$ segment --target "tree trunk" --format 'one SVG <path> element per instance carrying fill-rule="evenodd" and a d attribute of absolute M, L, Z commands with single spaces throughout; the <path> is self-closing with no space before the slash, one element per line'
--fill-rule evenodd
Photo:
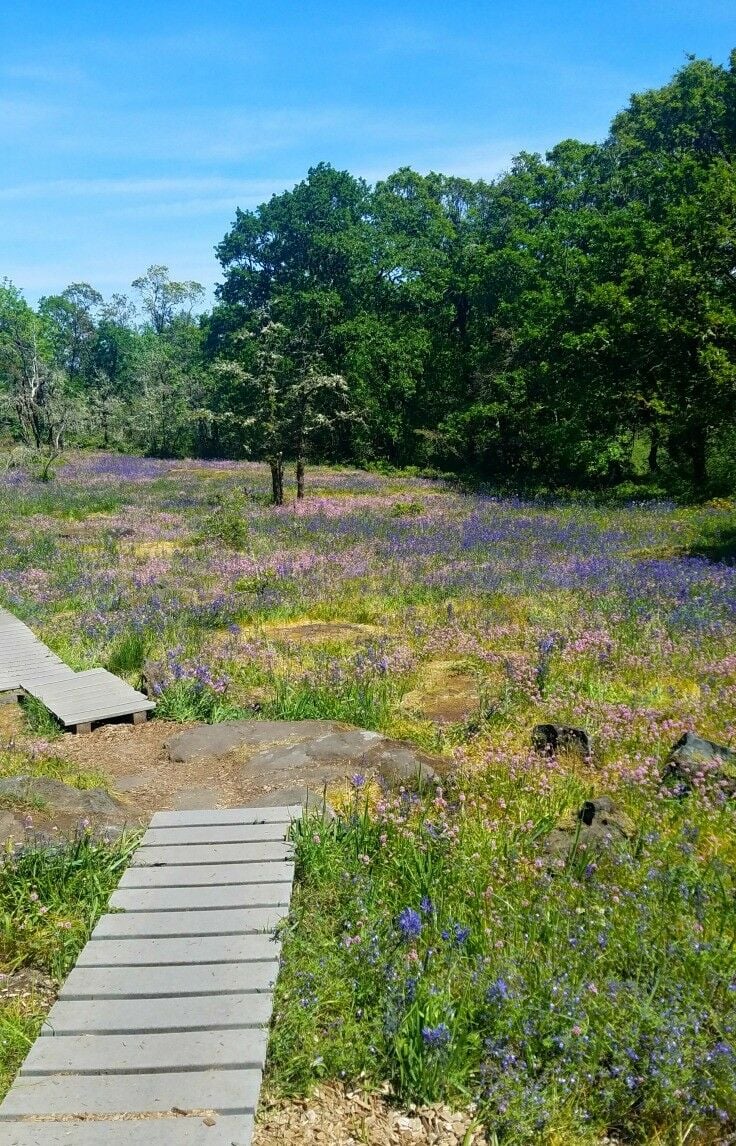
<path fill-rule="evenodd" d="M 272 481 L 272 496 L 273 504 L 277 506 L 283 505 L 283 458 L 281 453 L 269 459 Z"/>
<path fill-rule="evenodd" d="M 301 456 L 297 458 L 296 467 L 297 500 L 300 500 L 304 498 L 305 475 L 305 465 L 304 460 Z"/>
<path fill-rule="evenodd" d="M 705 432 L 702 428 L 698 427 L 693 429 L 691 438 L 689 444 L 689 451 L 692 467 L 692 474 L 694 482 L 697 487 L 702 487 L 705 483 L 707 474 L 706 469 L 706 439 Z"/>
<path fill-rule="evenodd" d="M 660 445 L 660 427 L 655 423 L 651 425 L 650 434 L 650 443 L 648 457 L 648 465 L 650 474 L 657 474 L 659 471 L 659 466 L 658 453 Z"/>

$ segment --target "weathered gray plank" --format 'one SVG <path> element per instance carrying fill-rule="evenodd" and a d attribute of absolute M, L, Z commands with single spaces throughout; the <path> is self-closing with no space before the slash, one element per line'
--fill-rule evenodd
<path fill-rule="evenodd" d="M 195 887 L 133 888 L 118 888 L 111 897 L 110 908 L 124 910 L 128 915 L 116 914 L 104 916 L 102 920 L 113 920 L 122 921 L 140 913 L 146 914 L 150 912 L 172 914 L 184 913 L 190 911 L 215 913 L 223 909 L 242 909 L 273 906 L 278 907 L 288 906 L 291 892 L 291 884 L 287 882 L 255 884 Z"/>
<path fill-rule="evenodd" d="M 213 1110 L 231 1114 L 253 1112 L 257 1102 L 261 1073 L 254 1069 L 175 1072 L 140 1075 L 61 1075 L 45 1077 L 19 1076 L 0 1107 L 0 1120 L 35 1114 L 86 1114 L 168 1112 L 175 1108 L 187 1111 Z"/>
<path fill-rule="evenodd" d="M 279 946 L 271 934 L 242 934 L 144 938 L 114 938 L 91 940 L 86 944 L 76 963 L 77 968 L 98 968 L 125 967 L 138 969 L 148 967 L 207 965 L 260 962 L 279 957 Z"/>
<path fill-rule="evenodd" d="M 239 994 L 245 992 L 271 989 L 277 976 L 278 965 L 276 961 L 262 962 L 201 964 L 194 966 L 135 967 L 77 967 L 72 970 L 59 995 L 65 999 L 124 998 L 150 998 L 209 994 Z"/>
<path fill-rule="evenodd" d="M 261 1069 L 265 1060 L 267 1033 L 263 1028 L 252 1027 L 227 1030 L 188 1032 L 185 1039 L 180 1033 L 153 1033 L 126 1035 L 100 1034 L 41 1038 L 34 1043 L 21 1069 L 21 1077 L 31 1075 L 46 1075 L 67 1072 L 78 1074 L 141 1074 L 197 1070 L 251 1068 Z"/>
<path fill-rule="evenodd" d="M 138 847 L 168 846 L 182 844 L 189 846 L 199 843 L 210 845 L 222 843 L 269 842 L 276 841 L 283 842 L 289 824 L 278 823 L 231 825 L 212 825 L 200 827 L 195 826 L 159 828 L 148 828 Z"/>
<path fill-rule="evenodd" d="M 177 996 L 168 998 L 69 1000 L 64 998 L 57 1000 L 44 1023 L 41 1035 L 55 1037 L 67 1035 L 103 1033 L 116 1034 L 153 1032 L 183 1032 L 205 1029 L 215 1030 L 267 1025 L 272 1012 L 273 1000 L 269 992 L 259 991 L 247 993 L 220 995 Z"/>
<path fill-rule="evenodd" d="M 288 823 L 299 818 L 302 810 L 300 804 L 291 806 L 254 808 L 249 807 L 222 809 L 200 809 L 169 811 L 161 811 L 154 814 L 150 822 L 150 828 L 267 823 Z"/>
<path fill-rule="evenodd" d="M 67 727 L 89 723 L 94 723 L 119 717 L 132 715 L 135 711 L 150 711 L 150 707 L 132 702 L 128 702 L 115 706 L 98 706 L 90 710 L 83 710 L 77 713 L 56 714 L 63 724 Z"/>
<path fill-rule="evenodd" d="M 136 851 L 131 866 L 154 866 L 158 865 L 177 866 L 203 865 L 272 861 L 284 861 L 293 854 L 293 847 L 285 842 L 259 842 L 253 843 L 203 845 L 178 845 L 142 848 Z"/>
<path fill-rule="evenodd" d="M 254 1122 L 252 1114 L 245 1114 L 203 1119 L 203 1116 L 177 1117 L 159 1117 L 117 1120 L 99 1119 L 89 1120 L 5 1122 L 2 1129 L 4 1146 L 250 1146 Z"/>
<path fill-rule="evenodd" d="M 218 935 L 223 936 L 243 935 L 272 932 L 288 913 L 288 905 L 278 906 L 197 910 L 118 913 L 104 915 L 98 923 L 91 937 L 92 941 L 108 942 L 113 939 L 133 938 L 146 939 L 173 937 Z"/>
<path fill-rule="evenodd" d="M 119 888 L 152 888 L 259 884 L 264 881 L 282 882 L 293 879 L 293 862 L 244 862 L 233 864 L 210 864 L 170 866 L 165 865 L 150 867 L 130 866 L 121 879 Z"/>

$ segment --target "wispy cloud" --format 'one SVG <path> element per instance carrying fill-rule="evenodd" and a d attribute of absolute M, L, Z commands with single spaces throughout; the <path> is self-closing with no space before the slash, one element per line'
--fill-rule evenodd
<path fill-rule="evenodd" d="M 273 181 L 252 180 L 222 177 L 187 177 L 141 178 L 80 178 L 30 182 L 0 189 L 0 201 L 23 201 L 51 196 L 55 199 L 83 199 L 97 198 L 101 199 L 158 198 L 162 196 L 190 194 L 199 197 L 214 193 L 251 199 L 270 194 L 274 188 Z"/>

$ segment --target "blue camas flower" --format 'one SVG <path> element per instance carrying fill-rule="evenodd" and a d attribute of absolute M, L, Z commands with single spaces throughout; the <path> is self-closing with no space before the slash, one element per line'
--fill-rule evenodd
<path fill-rule="evenodd" d="M 405 907 L 399 915 L 397 921 L 398 928 L 403 938 L 407 940 L 415 939 L 421 934 L 422 928 L 422 922 L 421 917 L 417 911 L 410 907 Z"/>
<path fill-rule="evenodd" d="M 435 1027 L 426 1026 L 422 1028 L 422 1038 L 426 1046 L 437 1051 L 447 1046 L 451 1039 L 451 1033 L 449 1028 L 446 1023 L 441 1023 Z"/>

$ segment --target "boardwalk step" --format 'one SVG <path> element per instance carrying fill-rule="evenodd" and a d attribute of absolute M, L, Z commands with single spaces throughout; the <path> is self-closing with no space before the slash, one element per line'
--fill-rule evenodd
<path fill-rule="evenodd" d="M 153 1033 L 129 1035 L 101 1034 L 39 1038 L 31 1049 L 21 1069 L 21 1076 L 32 1075 L 41 1076 L 66 1072 L 78 1074 L 139 1074 L 214 1069 L 261 1068 L 265 1058 L 267 1034 L 262 1028 L 249 1027 L 225 1030 L 188 1032 L 185 1039 L 178 1033 Z"/>
<path fill-rule="evenodd" d="M 141 841 L 141 848 L 157 846 L 204 844 L 253 843 L 264 841 L 283 843 L 284 833 L 284 823 L 275 822 L 262 824 L 192 826 L 149 828 Z"/>
<path fill-rule="evenodd" d="M 111 898 L 110 905 L 112 909 L 122 909 L 130 914 L 155 912 L 164 913 L 205 912 L 209 914 L 220 909 L 227 909 L 288 906 L 292 884 L 285 881 L 278 883 L 248 884 L 244 885 L 234 884 L 222 886 L 146 888 L 136 887 L 118 888 Z M 119 914 L 105 918 L 120 920 L 125 918 Z"/>
<path fill-rule="evenodd" d="M 273 960 L 266 962 L 200 964 L 194 966 L 132 967 L 74 967 L 64 985 L 60 997 L 73 999 L 94 998 L 153 998 L 190 995 L 239 993 L 260 990 L 267 991 L 272 989 L 278 970 L 278 962 Z"/>
<path fill-rule="evenodd" d="M 258 862 L 229 864 L 167 865 L 143 867 L 137 866 L 128 867 L 120 882 L 120 888 L 171 888 L 184 887 L 261 884 L 268 882 L 290 882 L 293 878 L 293 863 L 286 861 L 281 863 L 271 862 Z"/>
<path fill-rule="evenodd" d="M 278 958 L 279 946 L 271 934 L 244 934 L 140 938 L 102 939 L 89 941 L 77 961 L 76 968 L 99 968 L 126 967 L 137 970 L 146 967 L 210 965 L 237 963 L 241 965 L 271 960 Z"/>
<path fill-rule="evenodd" d="M 282 905 L 265 907 L 198 910 L 137 911 L 104 915 L 93 932 L 92 940 L 107 940 L 119 938 L 164 938 L 217 935 L 222 936 L 249 935 L 273 931 L 288 913 L 288 906 Z"/>
<path fill-rule="evenodd" d="M 135 855 L 131 866 L 184 865 L 257 862 L 276 860 L 287 860 L 291 855 L 293 850 L 288 843 L 274 841 L 268 842 L 225 844 L 187 844 L 139 848 Z"/>
<path fill-rule="evenodd" d="M 150 1073 L 134 1075 L 89 1075 L 67 1074 L 44 1077 L 20 1074 L 0 1108 L 0 1120 L 31 1115 L 102 1114 L 123 1113 L 140 1114 L 181 1110 L 213 1110 L 223 1114 L 254 1113 L 259 1093 L 261 1071 L 253 1069 Z"/>
<path fill-rule="evenodd" d="M 6 1123 L 3 1128 L 5 1146 L 249 1146 L 253 1132 L 253 1115 L 239 1115 L 204 1119 L 200 1116 L 109 1120 L 67 1121 L 43 1122 L 39 1121 Z"/>
<path fill-rule="evenodd" d="M 267 991 L 236 994 L 162 998 L 73 1000 L 64 998 L 57 1001 L 47 1017 L 41 1033 L 48 1037 L 83 1034 L 140 1034 L 148 1032 L 182 1032 L 263 1026 L 269 1022 L 272 1011 L 272 997 Z"/>

